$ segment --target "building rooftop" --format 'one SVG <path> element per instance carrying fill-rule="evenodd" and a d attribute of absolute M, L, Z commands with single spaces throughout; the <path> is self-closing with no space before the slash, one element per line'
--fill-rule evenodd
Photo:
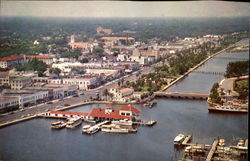
<path fill-rule="evenodd" d="M 27 55 L 26 58 L 29 58 L 34 59 L 32 58 L 41 59 L 53 59 L 54 57 L 53 56 L 41 55 Z"/>
<path fill-rule="evenodd" d="M 112 112 L 107 113 L 106 110 L 107 109 L 99 108 L 94 108 L 90 114 L 91 117 L 99 117 L 104 118 L 119 119 L 129 119 L 132 117 L 128 116 L 124 116 L 119 114 L 119 110 L 113 109 Z"/>
<path fill-rule="evenodd" d="M 23 57 L 23 55 L 11 55 L 13 56 L 9 56 L 1 58 L 0 57 L 0 61 L 10 61 L 20 59 L 24 58 Z"/>
<path fill-rule="evenodd" d="M 12 96 L 0 96 L 0 102 L 3 102 L 7 100 L 11 100 L 20 99 L 18 97 Z"/>
<path fill-rule="evenodd" d="M 136 40 L 132 37 L 101 37 L 103 38 L 99 38 L 102 40 Z"/>
<path fill-rule="evenodd" d="M 120 89 L 120 91 L 121 93 L 133 91 L 133 89 L 129 88 L 124 88 Z"/>

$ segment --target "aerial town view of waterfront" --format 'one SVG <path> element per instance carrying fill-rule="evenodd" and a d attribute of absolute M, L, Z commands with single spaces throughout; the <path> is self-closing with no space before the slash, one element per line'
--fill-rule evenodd
<path fill-rule="evenodd" d="M 248 151 L 249 47 L 250 4 L 242 2 L 206 1 L 195 2 L 193 1 L 181 2 L 82 1 L 1 1 L 0 20 L 0 161 L 163 161 L 248 161 Z"/>

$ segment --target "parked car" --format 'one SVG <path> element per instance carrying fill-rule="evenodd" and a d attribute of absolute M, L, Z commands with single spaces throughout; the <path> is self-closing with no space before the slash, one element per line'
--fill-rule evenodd
<path fill-rule="evenodd" d="M 70 106 L 70 104 L 64 104 L 64 106 Z"/>
<path fill-rule="evenodd" d="M 53 104 L 53 102 L 48 102 L 45 104 Z"/>

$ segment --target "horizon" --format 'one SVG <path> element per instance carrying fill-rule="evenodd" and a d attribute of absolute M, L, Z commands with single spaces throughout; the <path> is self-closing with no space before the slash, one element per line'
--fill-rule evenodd
<path fill-rule="evenodd" d="M 5 17 L 14 16 L 21 17 L 19 16 L 38 17 L 42 17 L 47 18 L 51 17 L 64 18 L 215 18 L 238 17 L 249 17 L 250 13 L 250 4 L 242 2 L 209 1 L 183 1 L 159 2 L 161 1 L 153 2 L 127 1 L 2 1 L 1 4 L 0 17 Z"/>

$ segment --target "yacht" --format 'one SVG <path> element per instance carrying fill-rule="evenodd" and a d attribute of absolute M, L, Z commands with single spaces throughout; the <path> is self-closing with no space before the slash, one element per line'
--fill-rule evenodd
<path fill-rule="evenodd" d="M 82 123 L 82 119 L 80 118 L 76 118 L 78 119 L 72 119 L 67 122 L 66 128 L 74 128 L 78 126 Z"/>
<path fill-rule="evenodd" d="M 245 109 L 241 108 L 241 107 L 229 105 L 223 105 L 221 106 L 216 106 L 214 110 L 218 111 L 231 112 L 246 112 L 249 110 Z"/>
<path fill-rule="evenodd" d="M 103 127 L 101 129 L 102 132 L 113 133 L 129 133 L 129 129 L 122 128 L 118 128 L 111 125 L 112 126 L 107 127 L 109 126 Z"/>
<path fill-rule="evenodd" d="M 130 120 L 126 119 L 122 120 L 116 121 L 111 121 L 112 124 L 120 125 L 127 126 L 132 126 L 133 124 L 134 123 Z"/>
<path fill-rule="evenodd" d="M 181 134 L 179 134 L 175 137 L 174 142 L 174 144 L 181 144 L 181 142 L 185 139 L 185 135 Z"/>

